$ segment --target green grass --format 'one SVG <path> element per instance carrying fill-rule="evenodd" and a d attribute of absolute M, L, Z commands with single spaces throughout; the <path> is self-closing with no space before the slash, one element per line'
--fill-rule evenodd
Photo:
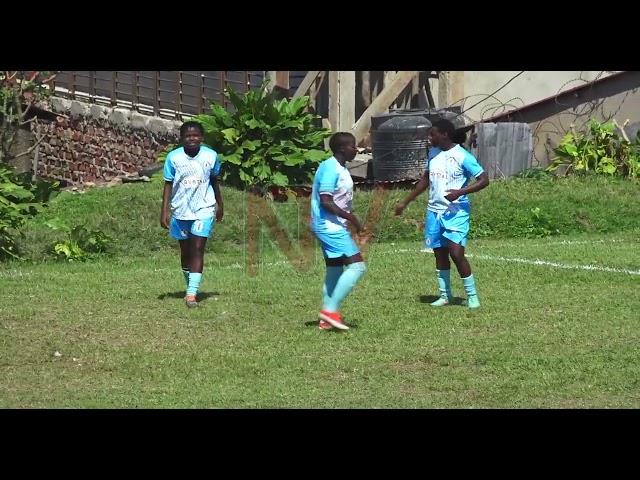
<path fill-rule="evenodd" d="M 640 183 L 621 179 L 568 177 L 536 180 L 495 181 L 485 190 L 472 196 L 472 218 L 471 239 L 536 238 L 546 234 L 565 235 L 588 233 L 618 233 L 640 228 Z M 85 194 L 61 193 L 47 210 L 31 222 L 24 238 L 18 245 L 22 255 L 29 261 L 41 261 L 51 256 L 46 253 L 59 235 L 43 225 L 46 220 L 59 217 L 72 225 L 81 224 L 100 229 L 116 239 L 113 250 L 116 255 L 139 256 L 175 248 L 175 244 L 159 226 L 162 184 L 157 174 L 149 184 L 126 184 L 117 188 L 88 190 Z M 420 241 L 423 237 L 426 202 L 426 192 L 408 207 L 402 217 L 394 217 L 393 210 L 398 201 L 406 195 L 406 191 L 394 190 L 389 192 L 376 227 L 376 243 Z M 246 243 L 246 219 L 248 212 L 246 195 L 232 189 L 223 188 L 226 220 L 216 227 L 209 251 L 238 255 Z M 299 224 L 306 221 L 297 202 L 277 205 L 277 213 L 281 217 L 283 227 L 297 233 Z M 373 194 L 371 191 L 359 191 L 355 198 L 355 213 L 366 221 Z M 533 208 L 540 208 L 539 219 L 532 212 Z"/>
<path fill-rule="evenodd" d="M 354 328 L 344 333 L 319 331 L 315 322 L 320 303 L 323 266 L 316 248 L 313 269 L 297 272 L 265 238 L 260 267 L 254 278 L 245 271 L 243 194 L 224 189 L 227 216 L 208 245 L 201 308 L 189 310 L 183 304 L 184 287 L 176 247 L 159 225 L 160 186 L 157 182 L 59 196 L 46 214 L 32 222 L 22 246 L 30 261 L 0 264 L 0 408 L 624 408 L 640 408 L 640 296 L 640 262 L 637 184 L 599 180 L 563 179 L 551 184 L 546 181 L 497 182 L 475 198 L 475 226 L 485 218 L 496 233 L 502 223 L 490 221 L 492 210 L 499 219 L 517 218 L 536 205 L 554 218 L 565 218 L 563 235 L 552 238 L 510 238 L 509 231 L 471 241 L 468 250 L 483 305 L 477 312 L 458 305 L 435 310 L 426 303 L 437 293 L 433 255 L 420 252 L 424 206 L 418 200 L 401 220 L 389 214 L 401 192 L 391 192 L 383 229 L 366 254 L 368 271 L 344 305 L 344 315 Z M 55 237 L 42 224 L 55 216 L 103 229 L 117 238 L 114 255 L 83 263 L 49 262 L 42 251 Z M 616 267 L 631 274 L 527 264 L 535 259 L 575 266 Z M 358 193 L 356 207 L 366 211 L 369 193 Z M 281 204 L 277 209 L 290 220 L 295 207 Z M 464 296 L 460 279 L 453 273 L 454 294 Z M 398 241 L 408 231 L 410 240 Z M 575 202 L 581 209 L 566 209 Z"/>

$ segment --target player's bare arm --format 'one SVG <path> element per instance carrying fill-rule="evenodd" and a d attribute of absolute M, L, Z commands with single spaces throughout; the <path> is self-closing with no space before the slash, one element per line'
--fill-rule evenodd
<path fill-rule="evenodd" d="M 429 188 L 429 171 L 425 169 L 425 172 L 419 181 L 416 185 L 413 191 L 402 201 L 398 204 L 395 210 L 395 215 L 401 215 L 406 207 L 416 199 L 420 195 Z"/>
<path fill-rule="evenodd" d="M 446 199 L 450 201 L 454 201 L 461 196 L 466 195 L 477 192 L 487 187 L 490 183 L 489 178 L 485 171 L 476 178 L 476 181 L 464 188 L 457 190 L 447 190 L 448 195 L 445 196 Z"/>
<path fill-rule="evenodd" d="M 345 211 L 336 205 L 331 195 L 324 194 L 320 195 L 321 205 L 325 210 L 340 217 L 345 219 L 353 225 L 356 229 L 359 232 L 363 231 L 364 227 L 356 217 L 356 216 L 349 212 Z"/>
<path fill-rule="evenodd" d="M 211 175 L 211 183 L 214 193 L 217 204 L 216 215 L 216 221 L 221 222 L 224 216 L 224 207 L 223 202 L 218 175 Z"/>
<path fill-rule="evenodd" d="M 165 181 L 163 192 L 161 212 L 161 217 L 160 222 L 163 229 L 169 229 L 171 214 L 169 206 L 173 186 L 172 182 Z"/>

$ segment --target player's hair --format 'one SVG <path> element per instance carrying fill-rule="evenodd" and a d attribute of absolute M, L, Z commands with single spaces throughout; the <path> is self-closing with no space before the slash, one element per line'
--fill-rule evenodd
<path fill-rule="evenodd" d="M 466 142 L 467 138 L 467 135 L 465 131 L 461 130 L 456 130 L 453 139 L 452 137 L 453 142 L 462 145 Z"/>
<path fill-rule="evenodd" d="M 184 137 L 188 128 L 195 128 L 199 130 L 200 134 L 204 136 L 204 129 L 202 124 L 196 121 L 191 120 L 183 123 L 180 128 L 180 137 Z"/>
<path fill-rule="evenodd" d="M 448 138 L 455 142 L 456 129 L 453 123 L 446 119 L 439 119 L 431 125 L 436 128 L 443 133 L 447 135 Z"/>
<path fill-rule="evenodd" d="M 355 142 L 355 137 L 352 133 L 346 132 L 338 132 L 333 134 L 329 141 L 329 145 L 330 149 L 334 154 L 338 153 L 339 149 L 343 146 L 350 142 Z"/>

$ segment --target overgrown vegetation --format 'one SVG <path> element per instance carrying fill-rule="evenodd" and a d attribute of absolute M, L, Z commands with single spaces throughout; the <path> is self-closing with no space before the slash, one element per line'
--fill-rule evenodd
<path fill-rule="evenodd" d="M 613 177 L 548 176 L 538 179 L 515 179 L 492 182 L 490 188 L 470 196 L 472 204 L 471 238 L 513 239 L 518 238 L 536 238 L 587 233 L 604 234 L 637 230 L 640 223 L 640 190 L 635 182 Z M 156 174 L 149 183 L 124 185 L 114 189 L 92 189 L 81 195 L 70 192 L 62 192 L 46 211 L 29 223 L 25 238 L 19 245 L 21 254 L 27 259 L 38 261 L 51 258 L 52 230 L 45 223 L 57 217 L 69 225 L 82 225 L 90 231 L 100 230 L 113 239 L 109 250 L 119 256 L 145 256 L 152 252 L 177 248 L 175 243 L 159 225 L 162 177 Z M 402 217 L 395 217 L 392 209 L 407 192 L 394 190 L 388 192 L 372 242 L 383 243 L 409 241 L 422 243 L 427 199 L 425 194 L 407 208 Z M 207 248 L 216 255 L 227 254 L 239 258 L 246 246 L 248 203 L 248 193 L 224 186 L 225 220 L 217 225 Z M 308 202 L 309 198 L 299 198 L 283 204 L 272 203 L 283 227 L 294 237 L 308 226 L 301 202 Z M 373 193 L 369 191 L 356 191 L 353 208 L 371 228 L 370 206 Z M 270 248 L 270 235 L 265 234 L 266 247 Z M 626 215 L 611 215 L 616 211 L 624 211 Z M 55 237 L 56 242 L 65 241 L 63 237 Z"/>
<path fill-rule="evenodd" d="M 585 173 L 590 173 L 636 179 L 640 177 L 640 131 L 633 144 L 626 136 L 623 129 L 619 129 L 614 122 L 601 123 L 594 119 L 589 124 L 586 131 L 576 131 L 574 125 L 563 138 L 560 145 L 553 150 L 559 155 L 554 158 L 547 171 L 552 172 L 556 171 L 561 167 L 566 167 L 566 174 Z"/>
<path fill-rule="evenodd" d="M 306 111 L 310 98 L 305 96 L 292 100 L 287 98 L 279 100 L 268 90 L 266 81 L 259 90 L 239 95 L 229 86 L 223 94 L 233 103 L 233 114 L 215 102 L 211 102 L 211 113 L 199 115 L 193 118 L 205 127 L 205 143 L 218 152 L 222 162 L 222 178 L 226 185 L 242 189 L 277 187 L 286 192 L 290 186 L 310 185 L 315 169 L 320 162 L 332 155 L 324 149 L 323 140 L 331 135 L 331 131 L 319 126 L 320 117 Z M 178 145 L 169 145 L 158 159 L 163 162 L 169 152 Z"/>
<path fill-rule="evenodd" d="M 69 261 L 79 260 L 83 261 L 88 259 L 94 254 L 106 253 L 113 239 L 98 229 L 89 229 L 81 224 L 71 227 L 59 217 L 46 222 L 46 226 L 55 231 L 60 231 L 65 234 L 65 238 L 53 244 L 53 251 L 59 258 Z"/>
<path fill-rule="evenodd" d="M 494 181 L 488 189 L 471 196 L 473 210 L 470 238 L 535 238 L 582 233 L 615 233 L 637 228 L 639 224 L 640 194 L 636 184 L 627 178 L 638 179 L 639 146 L 630 142 L 613 122 L 603 124 L 593 121 L 586 132 L 568 134 L 556 150 L 558 157 L 549 168 L 534 168 L 524 171 L 507 181 Z M 57 193 L 57 184 L 15 177 L 12 167 L 0 164 L 0 255 L 22 256 L 31 260 L 51 259 L 82 260 L 109 252 L 138 256 L 177 246 L 158 224 L 162 182 L 161 175 L 155 176 L 149 184 L 127 185 L 114 189 L 93 189 L 83 195 L 63 194 L 43 217 L 30 222 L 23 239 L 17 240 L 26 223 Z M 276 100 L 267 90 L 266 82 L 260 90 L 239 95 L 230 88 L 224 92 L 233 105 L 232 113 L 216 103 L 211 104 L 211 113 L 195 117 L 205 128 L 205 143 L 219 152 L 223 163 L 224 192 L 226 208 L 225 222 L 217 225 L 208 248 L 237 255 L 247 244 L 247 191 L 272 187 L 287 190 L 289 186 L 309 183 L 319 162 L 330 155 L 322 145 L 331 132 L 318 126 L 319 116 L 305 112 L 309 98 Z M 374 192 L 358 191 L 355 197 L 355 209 L 373 231 L 372 241 L 377 243 L 411 241 L 423 242 L 426 194 L 411 205 L 402 217 L 393 216 L 393 208 L 406 192 L 389 191 L 381 216 L 374 226 L 368 211 Z M 294 196 L 293 201 L 283 205 L 271 204 L 281 220 L 282 227 L 293 237 L 308 225 L 301 203 L 310 199 Z M 559 176 L 552 174 L 563 164 L 571 175 Z M 621 216 L 612 216 L 611 211 L 632 212 Z M 160 160 L 176 145 L 166 148 Z M 588 176 L 574 174 L 594 173 Z"/>
<path fill-rule="evenodd" d="M 28 219 L 38 213 L 57 192 L 59 182 L 33 181 L 27 176 L 15 175 L 15 168 L 11 162 L 22 156 L 29 155 L 42 140 L 38 137 L 33 145 L 22 151 L 16 151 L 16 140 L 20 130 L 32 131 L 35 118 L 31 113 L 32 107 L 50 96 L 51 92 L 47 85 L 55 76 L 55 72 L 28 71 L 0 71 L 0 260 L 10 257 L 16 257 L 16 243 Z"/>

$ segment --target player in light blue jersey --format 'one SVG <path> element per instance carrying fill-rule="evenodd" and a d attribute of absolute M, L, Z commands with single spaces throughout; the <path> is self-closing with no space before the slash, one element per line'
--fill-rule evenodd
<path fill-rule="evenodd" d="M 357 153 L 355 137 L 350 133 L 338 132 L 332 136 L 329 143 L 333 156 L 320 164 L 315 174 L 312 191 L 311 203 L 310 227 L 320 244 L 326 264 L 326 273 L 323 287 L 324 301 L 319 317 L 319 327 L 324 330 L 334 328 L 348 330 L 339 311 L 340 305 L 363 275 L 366 267 L 360 251 L 347 227 L 347 221 L 359 232 L 363 231 L 364 227 L 351 211 L 353 196 L 353 181 L 345 163 L 354 159 Z"/>
<path fill-rule="evenodd" d="M 454 141 L 457 137 L 455 126 L 448 120 L 442 119 L 434 122 L 428 136 L 432 146 L 427 161 L 425 173 L 412 192 L 396 208 L 396 215 L 401 215 L 407 205 L 413 201 L 428 188 L 429 192 L 425 236 L 425 246 L 433 249 L 436 260 L 436 270 L 440 293 L 440 298 L 432 303 L 433 307 L 448 305 L 453 298 L 450 283 L 450 258 L 452 259 L 462 279 L 470 308 L 478 308 L 480 304 L 470 266 L 465 254 L 465 250 L 470 223 L 470 205 L 467 195 L 482 190 L 488 186 L 489 178 L 473 155 Z M 472 177 L 477 181 L 469 183 Z"/>
<path fill-rule="evenodd" d="M 425 169 L 428 171 L 429 162 L 439 154 L 443 151 L 438 147 L 432 146 L 429 141 L 430 148 L 428 149 L 427 160 Z M 453 142 L 461 146 L 464 145 L 467 139 L 465 131 L 460 130 L 456 130 Z M 425 220 L 424 243 L 425 247 L 423 251 L 426 252 L 433 252 L 433 250 L 430 246 L 426 246 L 431 244 L 426 226 L 426 222 L 428 219 L 428 212 Z"/>
<path fill-rule="evenodd" d="M 201 144 L 204 136 L 203 126 L 197 121 L 187 121 L 180 128 L 181 142 L 183 146 L 170 152 L 166 158 L 164 168 L 164 185 L 161 215 L 161 226 L 169 231 L 171 236 L 179 241 L 181 256 L 181 266 L 187 285 L 185 300 L 187 307 L 198 306 L 196 298 L 201 282 L 204 263 L 204 254 L 206 242 L 211 235 L 215 221 L 221 221 L 223 217 L 223 202 L 219 185 L 220 161 L 217 152 Z"/>

